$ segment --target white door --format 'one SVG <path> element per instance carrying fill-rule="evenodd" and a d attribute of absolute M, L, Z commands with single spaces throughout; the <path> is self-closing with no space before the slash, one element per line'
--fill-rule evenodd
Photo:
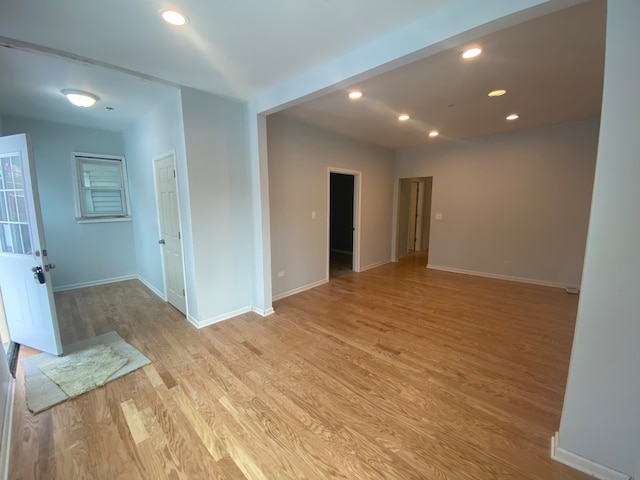
<path fill-rule="evenodd" d="M 29 148 L 29 139 L 25 133 L 0 138 L 0 284 L 10 336 L 13 341 L 39 350 L 58 355 L 62 351 L 49 270 L 55 266 L 49 264 L 43 230 L 35 171 L 34 161 Z"/>
<path fill-rule="evenodd" d="M 186 314 L 183 265 L 176 176 L 174 154 L 169 154 L 154 161 L 159 222 L 161 237 L 159 241 L 162 249 L 167 300 L 182 313 Z"/>

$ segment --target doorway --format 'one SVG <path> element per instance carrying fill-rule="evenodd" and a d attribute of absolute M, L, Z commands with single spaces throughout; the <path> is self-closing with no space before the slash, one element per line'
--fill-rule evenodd
<path fill-rule="evenodd" d="M 360 182 L 360 172 L 333 168 L 329 168 L 328 238 L 328 270 L 327 275 L 328 279 L 338 278 L 349 273 L 359 271 L 359 214 L 360 204 L 359 200 Z"/>
<path fill-rule="evenodd" d="M 159 245 L 162 253 L 164 282 L 165 284 L 166 300 L 182 313 L 186 315 L 186 304 L 184 278 L 184 268 L 181 237 L 177 183 L 174 151 L 154 158 L 154 166 L 158 212 L 158 223 L 160 231 Z"/>
<path fill-rule="evenodd" d="M 400 260 L 410 255 L 415 258 L 419 257 L 426 265 L 428 261 L 428 254 L 430 231 L 431 205 L 433 177 L 417 177 L 411 178 L 399 179 L 396 243 L 396 258 Z"/>

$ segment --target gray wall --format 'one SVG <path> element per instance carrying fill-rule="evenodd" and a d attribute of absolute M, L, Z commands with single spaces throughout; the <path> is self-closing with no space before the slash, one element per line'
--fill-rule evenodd
<path fill-rule="evenodd" d="M 598 136 L 598 120 L 586 120 L 577 122 L 549 126 L 507 134 L 400 150 L 397 154 L 396 178 L 433 176 L 429 260 L 429 264 L 437 267 L 502 276 L 558 285 L 580 285 Z M 443 213 L 443 221 L 433 219 L 438 212 Z"/>
<path fill-rule="evenodd" d="M 180 213 L 183 231 L 183 256 L 186 267 L 185 283 L 188 294 L 193 290 L 193 256 L 191 244 L 191 235 L 184 141 L 180 93 L 177 89 L 174 96 L 145 115 L 124 133 L 125 150 L 127 154 L 134 222 L 134 234 L 137 272 L 143 282 L 162 296 L 166 296 L 163 274 L 161 250 L 158 241 L 160 237 L 159 231 L 154 176 L 153 158 L 173 150 L 175 151 L 178 183 L 180 199 Z M 187 295 L 188 311 L 196 310 L 196 299 L 195 295 Z"/>
<path fill-rule="evenodd" d="M 142 218 L 142 222 L 136 224 L 135 234 L 139 275 L 153 288 L 164 294 L 161 253 L 158 243 L 159 234 L 152 159 L 171 150 L 175 150 L 180 203 L 188 316 L 192 322 L 202 325 L 252 307 L 254 292 L 254 261 L 252 196 L 246 125 L 246 107 L 243 103 L 185 88 L 172 99 L 149 113 L 125 134 L 126 147 L 132 160 L 131 176 L 134 214 Z"/>
<path fill-rule="evenodd" d="M 640 242 L 640 138 L 637 119 L 640 108 L 640 94 L 637 87 L 640 76 L 640 58 L 633 49 L 640 44 L 638 24 L 640 17 L 640 2 L 614 1 L 608 3 L 607 36 L 602 122 L 582 288 L 568 381 L 559 434 L 559 447 L 640 479 L 640 256 L 638 249 Z"/>
<path fill-rule="evenodd" d="M 50 259 L 57 267 L 51 272 L 54 290 L 108 281 L 136 275 L 133 235 L 133 222 L 78 223 L 75 218 L 74 184 L 72 174 L 71 152 L 76 151 L 113 155 L 124 155 L 123 137 L 120 133 L 91 129 L 44 121 L 8 116 L 3 118 L 3 133 L 7 135 L 21 133 L 30 133 L 34 153 L 45 235 Z"/>
<path fill-rule="evenodd" d="M 328 167 L 338 167 L 362 172 L 361 199 L 361 270 L 390 260 L 393 193 L 393 151 L 371 145 L 328 132 L 279 115 L 269 116 L 267 125 L 268 141 L 272 280 L 274 296 L 326 280 L 327 274 L 327 239 Z M 276 277 L 279 271 L 285 271 L 285 277 Z M 315 210 L 317 216 L 315 220 L 311 216 Z"/>
<path fill-rule="evenodd" d="M 251 172 L 249 161 L 247 106 L 243 102 L 232 100 L 190 89 L 182 89 L 182 108 L 191 212 L 195 290 L 198 299 L 197 322 L 215 321 L 221 317 L 253 306 L 255 275 L 253 219 Z"/>

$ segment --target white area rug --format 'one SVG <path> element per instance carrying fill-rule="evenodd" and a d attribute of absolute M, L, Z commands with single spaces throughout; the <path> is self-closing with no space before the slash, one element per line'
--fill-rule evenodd
<path fill-rule="evenodd" d="M 25 375 L 25 385 L 28 408 L 36 414 L 53 406 L 125 375 L 151 362 L 135 348 L 127 343 L 114 331 L 64 347 L 65 353 L 58 357 L 45 353 L 21 359 Z"/>

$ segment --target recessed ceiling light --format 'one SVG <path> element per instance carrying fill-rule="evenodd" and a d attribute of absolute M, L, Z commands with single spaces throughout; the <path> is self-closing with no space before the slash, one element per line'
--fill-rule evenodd
<path fill-rule="evenodd" d="M 504 95 L 508 92 L 506 90 L 502 89 L 497 89 L 499 90 L 494 90 L 488 93 L 488 96 L 491 97 L 499 97 Z"/>
<path fill-rule="evenodd" d="M 472 47 L 463 51 L 462 56 L 463 58 L 468 59 L 474 58 L 482 53 L 482 49 L 479 47 Z"/>
<path fill-rule="evenodd" d="M 400 114 L 398 118 L 399 121 L 408 121 L 410 118 L 411 117 L 407 114 Z"/>
<path fill-rule="evenodd" d="M 350 99 L 355 100 L 359 99 L 363 97 L 363 92 L 355 90 L 350 92 L 349 93 L 348 95 Z"/>
<path fill-rule="evenodd" d="M 506 120 L 512 121 L 518 119 L 519 117 L 519 115 L 514 113 L 515 114 L 511 114 L 506 117 Z"/>
<path fill-rule="evenodd" d="M 433 131 L 430 131 L 428 135 L 430 136 L 428 137 L 435 137 L 439 136 L 439 132 L 435 130 L 431 130 Z"/>
<path fill-rule="evenodd" d="M 93 106 L 99 98 L 99 97 L 93 94 L 86 92 L 78 90 L 72 89 L 63 89 L 62 92 L 72 104 L 81 107 L 85 107 L 85 108 Z"/>
<path fill-rule="evenodd" d="M 174 9 L 164 9 L 159 12 L 162 18 L 168 23 L 175 26 L 183 26 L 188 23 L 188 17 L 180 12 Z"/>

